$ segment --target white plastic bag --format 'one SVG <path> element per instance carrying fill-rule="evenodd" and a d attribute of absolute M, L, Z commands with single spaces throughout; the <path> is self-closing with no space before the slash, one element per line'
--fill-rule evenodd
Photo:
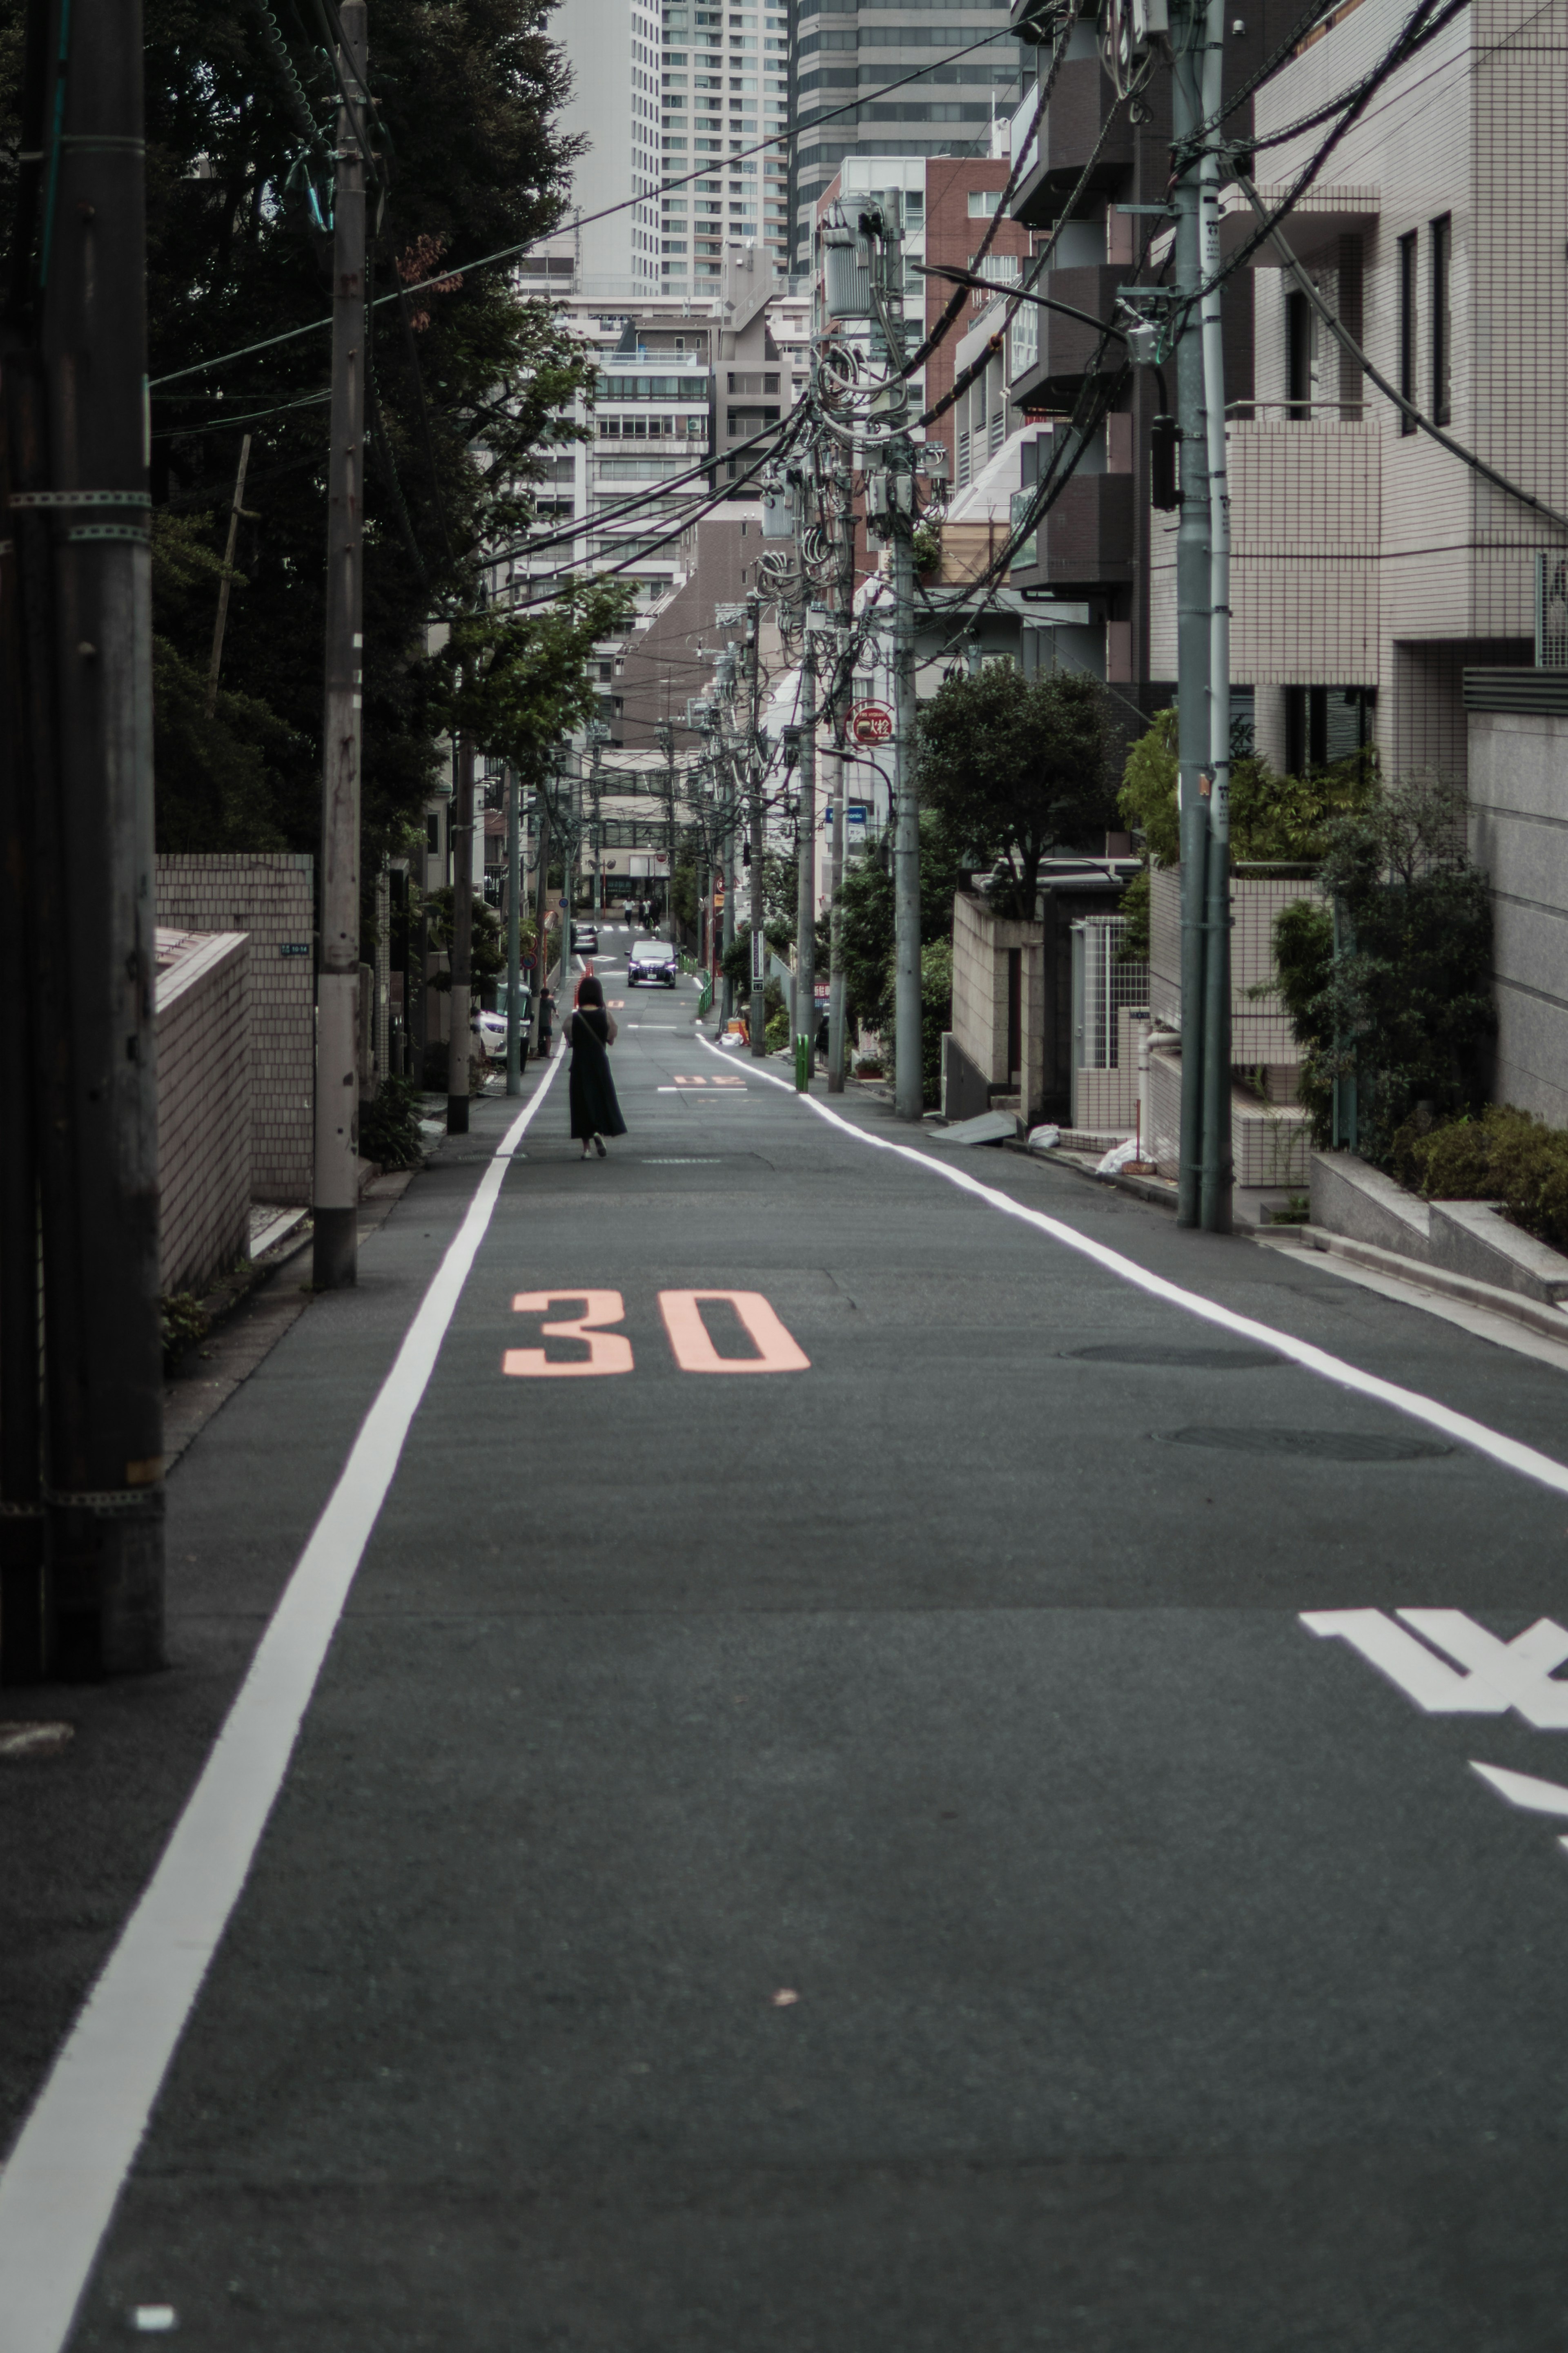
<path fill-rule="evenodd" d="M 1058 1124 L 1043 1124 L 1029 1132 L 1026 1140 L 1028 1148 L 1047 1150 L 1056 1148 L 1060 1143 L 1061 1130 Z"/>
<path fill-rule="evenodd" d="M 1129 1137 L 1108 1151 L 1097 1166 L 1095 1173 L 1109 1176 L 1118 1174 L 1131 1162 L 1139 1156 L 1136 1138 Z"/>

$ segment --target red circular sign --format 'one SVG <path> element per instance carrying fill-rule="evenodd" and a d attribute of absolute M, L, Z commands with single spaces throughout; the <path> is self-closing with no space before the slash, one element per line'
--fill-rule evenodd
<path fill-rule="evenodd" d="M 890 741 L 894 731 L 893 716 L 887 707 L 874 702 L 867 702 L 856 707 L 850 714 L 849 732 L 855 742 L 864 744 L 880 744 Z"/>

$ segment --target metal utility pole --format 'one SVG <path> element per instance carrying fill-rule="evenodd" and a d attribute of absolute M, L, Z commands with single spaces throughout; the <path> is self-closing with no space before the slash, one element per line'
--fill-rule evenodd
<path fill-rule="evenodd" d="M 318 1289 L 345 1287 L 357 1281 L 357 1063 L 360 969 L 360 800 L 362 732 L 363 445 L 366 311 L 364 164 L 356 123 L 345 103 L 339 111 L 333 234 L 331 387 L 329 462 L 322 823 L 315 1096 L 313 1281 Z M 339 63 L 343 86 L 363 86 L 367 61 L 365 0 L 343 0 L 339 19 L 347 54 Z"/>
<path fill-rule="evenodd" d="M 457 756 L 458 774 L 451 824 L 453 853 L 453 911 L 450 965 L 447 1134 L 466 1134 L 469 1131 L 470 1009 L 475 783 L 475 759 L 472 739 L 465 734 L 458 739 Z"/>
<path fill-rule="evenodd" d="M 510 1098 L 521 1093 L 522 1037 L 520 1018 L 521 972 L 521 902 L 523 882 L 521 850 L 521 782 L 514 765 L 507 768 L 507 980 L 506 1092 Z"/>
<path fill-rule="evenodd" d="M 163 1538 L 148 488 L 144 436 L 146 368 L 142 23 L 136 5 L 82 0 L 71 26 L 68 61 L 56 11 L 30 9 L 11 282 L 4 323 L 4 518 L 0 520 L 0 622 L 5 636 L 0 788 L 5 853 L 4 971 L 13 981 L 20 1067 L 7 1098 L 0 1152 L 0 1486 L 5 1673 L 18 1680 L 146 1671 L 163 1664 Z"/>
<path fill-rule="evenodd" d="M 1180 473 L 1180 509 L 1176 557 L 1178 622 L 1179 798 L 1182 943 L 1182 1078 L 1177 1217 L 1184 1227 L 1200 1223 L 1204 1149 L 1204 1068 L 1209 818 L 1211 584 L 1203 338 L 1197 299 L 1200 283 L 1199 166 L 1193 157 L 1175 184 L 1174 286 Z M 1173 136 L 1179 148 L 1190 142 L 1203 113 L 1199 43 L 1205 34 L 1203 0 L 1182 0 L 1172 12 Z"/>
<path fill-rule="evenodd" d="M 808 1092 L 815 1060 L 816 865 L 816 636 L 812 611 L 807 609 L 803 621 L 801 681 L 798 711 L 796 976 L 796 1086 L 801 1092 Z"/>
<path fill-rule="evenodd" d="M 1234 1175 L 1231 1146 L 1231 984 L 1229 815 L 1230 718 L 1229 644 L 1229 506 L 1220 278 L 1218 120 L 1222 101 L 1224 0 L 1207 0 L 1201 90 L 1202 114 L 1212 129 L 1200 165 L 1200 259 L 1205 287 L 1201 314 L 1210 543 L 1209 743 L 1210 791 L 1205 926 L 1204 1106 L 1199 1218 L 1205 1231 L 1230 1231 Z"/>
<path fill-rule="evenodd" d="M 221 669 L 221 662 L 238 526 L 242 516 L 244 490 L 252 438 L 247 432 L 242 438 L 226 546 L 224 573 L 220 583 L 205 710 L 209 720 L 215 714 Z"/>
<path fill-rule="evenodd" d="M 603 909 L 602 864 L 601 785 L 599 768 L 599 743 L 595 740 L 591 776 L 592 805 L 592 842 L 594 860 L 593 911 L 595 923 L 601 918 Z"/>

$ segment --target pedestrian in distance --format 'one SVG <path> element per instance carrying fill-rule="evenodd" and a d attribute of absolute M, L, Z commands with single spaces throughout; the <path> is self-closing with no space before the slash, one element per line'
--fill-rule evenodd
<path fill-rule="evenodd" d="M 582 1143 L 582 1158 L 588 1159 L 591 1145 L 601 1158 L 606 1156 L 605 1135 L 618 1136 L 626 1134 L 609 1067 L 608 1049 L 616 1037 L 616 1026 L 605 1006 L 603 984 L 591 975 L 582 980 L 575 1008 L 563 1025 L 563 1041 L 573 1049 L 569 1082 L 571 1135 Z"/>
<path fill-rule="evenodd" d="M 554 1008 L 554 997 L 547 983 L 541 990 L 540 1007 L 539 1054 L 541 1059 L 549 1059 L 552 1049 L 552 1026 Z"/>

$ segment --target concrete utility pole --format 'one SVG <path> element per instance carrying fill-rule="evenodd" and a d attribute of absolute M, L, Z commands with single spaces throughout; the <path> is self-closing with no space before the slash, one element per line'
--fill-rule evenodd
<path fill-rule="evenodd" d="M 1177 1222 L 1191 1227 L 1200 1223 L 1204 1149 L 1204 1043 L 1209 822 L 1211 579 L 1203 335 L 1196 298 L 1200 285 L 1199 165 L 1191 156 L 1175 185 L 1174 294 L 1178 319 L 1176 351 L 1181 499 L 1176 553 L 1182 955 L 1182 1081 Z M 1203 100 L 1199 47 L 1205 29 L 1203 0 L 1181 0 L 1172 11 L 1173 140 L 1189 142 L 1201 119 Z"/>
<path fill-rule="evenodd" d="M 880 415 L 889 435 L 881 451 L 882 470 L 868 485 L 868 520 L 889 543 L 893 609 L 893 870 L 895 894 L 895 1114 L 917 1122 L 923 1111 L 919 812 L 914 783 L 916 705 L 914 671 L 912 535 L 916 520 L 914 450 L 904 428 L 909 402 L 908 382 L 901 375 L 904 358 L 901 189 L 884 189 L 865 199 L 860 228 L 869 247 L 873 306 L 885 332 L 890 388 Z"/>
<path fill-rule="evenodd" d="M 816 1025 L 815 1016 L 816 642 L 812 612 L 808 607 L 803 621 L 801 681 L 798 712 L 797 798 L 796 1086 L 801 1092 L 808 1092 L 814 1065 Z"/>
<path fill-rule="evenodd" d="M 447 1130 L 449 1134 L 467 1134 L 469 1127 L 471 950 L 473 913 L 473 859 L 475 819 L 475 754 L 470 736 L 459 736 L 457 751 L 457 776 L 451 826 L 453 854 L 453 911 L 450 965 Z"/>
<path fill-rule="evenodd" d="M 24 983 L 13 998 L 22 1064 L 4 1113 L 0 1417 L 5 1671 L 19 1680 L 146 1671 L 163 1664 L 163 1546 L 149 540 L 145 428 L 146 344 L 142 20 L 134 0 L 79 0 L 67 53 L 56 10 L 29 10 L 20 178 L 5 328 L 5 468 L 0 602 L 5 635 L 3 804 L 7 876 L 0 907 L 21 925 L 2 968 Z M 15 955 L 31 937 L 32 970 L 17 976 Z M 37 1306 L 42 1274 L 42 1391 Z"/>
<path fill-rule="evenodd" d="M 1211 780 L 1205 899 L 1204 1036 L 1204 1129 L 1199 1217 L 1205 1231 L 1231 1231 L 1234 1172 L 1231 1147 L 1231 983 L 1229 814 L 1230 725 L 1229 567 L 1230 533 L 1220 274 L 1218 118 L 1222 100 L 1225 14 L 1223 0 L 1208 0 L 1200 90 L 1203 119 L 1212 125 L 1200 166 L 1200 259 L 1205 288 L 1201 316 L 1210 533 L 1209 762 Z"/>
<path fill-rule="evenodd" d="M 757 1059 L 765 1055 L 765 1003 L 766 961 L 764 878 L 765 830 L 758 745 L 760 694 L 760 600 L 754 592 L 746 598 L 745 645 L 749 701 L 746 770 L 750 798 L 750 916 L 752 949 L 749 1020 L 751 1053 Z"/>
<path fill-rule="evenodd" d="M 667 815 L 667 903 L 665 911 L 670 944 L 676 945 L 676 924 L 673 897 L 676 848 L 676 765 L 672 725 L 668 722 L 660 722 L 657 730 L 657 738 L 665 760 L 665 793 Z"/>
<path fill-rule="evenodd" d="M 530 1050 L 537 1055 L 540 1050 L 543 997 L 548 980 L 546 936 L 547 881 L 551 839 L 551 827 L 547 797 L 541 784 L 536 789 L 535 801 L 538 822 L 538 860 L 535 887 L 536 942 L 534 969 L 535 983 L 531 1008 Z"/>
<path fill-rule="evenodd" d="M 323 739 L 323 787 L 315 1095 L 313 1280 L 318 1290 L 353 1285 L 357 1278 L 357 1068 L 360 946 L 360 798 L 362 737 L 363 438 L 366 312 L 364 162 L 353 117 L 346 104 L 339 108 L 335 191 Z M 363 86 L 367 62 L 365 0 L 343 0 L 340 19 L 347 53 L 339 62 L 344 88 Z"/>
<path fill-rule="evenodd" d="M 520 1017 L 521 973 L 521 902 L 523 882 L 521 850 L 521 782 L 514 765 L 507 768 L 507 973 L 506 1094 L 512 1098 L 521 1093 L 522 1037 Z"/>
<path fill-rule="evenodd" d="M 829 1093 L 844 1091 L 846 1071 L 846 1012 L 843 955 L 843 916 L 838 896 L 843 883 L 847 816 L 846 758 L 841 739 L 848 697 L 847 681 L 835 659 L 836 692 L 826 714 L 835 744 L 830 878 L 831 898 L 829 964 L 829 1036 L 827 1085 Z M 848 648 L 853 624 L 856 524 L 848 455 L 840 445 L 835 450 L 833 493 L 838 514 L 839 542 L 836 554 L 836 654 Z"/>

